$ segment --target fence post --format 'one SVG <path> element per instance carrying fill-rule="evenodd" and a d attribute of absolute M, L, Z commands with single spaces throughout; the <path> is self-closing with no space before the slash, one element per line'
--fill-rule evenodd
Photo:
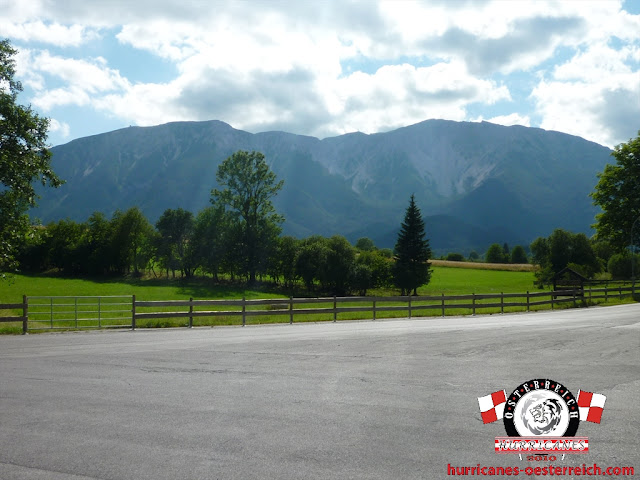
<path fill-rule="evenodd" d="M 412 307 L 411 296 L 409 293 L 408 302 L 408 318 L 411 319 L 412 317 Z"/>
<path fill-rule="evenodd" d="M 527 291 L 527 298 L 526 296 L 527 300 L 527 312 L 530 312 L 530 295 L 528 289 Z"/>
<path fill-rule="evenodd" d="M 577 307 L 576 296 L 576 289 L 574 289 L 572 290 L 573 296 L 573 305 L 575 309 Z"/>
<path fill-rule="evenodd" d="M 333 300 L 333 322 L 336 322 L 337 320 L 337 304 L 336 295 L 334 295 Z"/>
<path fill-rule="evenodd" d="M 504 292 L 501 292 L 501 314 L 504 314 Z"/>
<path fill-rule="evenodd" d="M 554 310 L 554 303 L 555 297 L 553 292 L 552 291 L 550 295 L 551 297 L 551 309 Z"/>
<path fill-rule="evenodd" d="M 475 302 L 475 293 L 472 293 L 472 316 L 475 316 L 476 312 L 475 314 L 476 307 Z"/>
<path fill-rule="evenodd" d="M 605 303 L 609 302 L 608 301 L 608 286 L 605 286 Z"/>
<path fill-rule="evenodd" d="M 374 297 L 373 304 L 373 309 L 372 307 L 373 313 L 373 321 L 377 320 L 376 319 L 376 301 Z"/>
<path fill-rule="evenodd" d="M 242 325 L 243 327 L 246 326 L 246 300 L 244 295 L 243 294 L 242 301 Z"/>
<path fill-rule="evenodd" d="M 622 299 L 622 286 L 619 286 L 619 298 Z"/>
<path fill-rule="evenodd" d="M 446 294 L 442 293 L 442 317 L 445 317 L 445 295 Z"/>
<path fill-rule="evenodd" d="M 291 295 L 289 298 L 290 302 L 289 306 L 290 324 L 293 324 L 293 298 Z"/>
<path fill-rule="evenodd" d="M 132 330 L 135 330 L 136 328 L 136 294 L 132 295 Z"/>
<path fill-rule="evenodd" d="M 23 294 L 23 326 L 22 333 L 23 335 L 27 334 L 28 328 L 28 303 L 27 296 Z"/>
<path fill-rule="evenodd" d="M 188 327 L 191 328 L 193 327 L 193 299 L 191 296 L 189 302 L 189 322 Z"/>

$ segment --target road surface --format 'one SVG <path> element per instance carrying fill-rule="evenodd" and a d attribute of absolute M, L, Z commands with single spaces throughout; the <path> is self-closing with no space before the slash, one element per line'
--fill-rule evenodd
<path fill-rule="evenodd" d="M 447 479 L 447 466 L 543 466 L 512 455 L 496 455 L 493 450 L 494 437 L 506 435 L 502 423 L 482 424 L 477 398 L 504 388 L 509 392 L 528 379 L 549 378 L 565 384 L 576 396 L 580 389 L 607 395 L 602 424 L 581 422 L 577 435 L 589 436 L 590 453 L 554 461 L 555 466 L 591 465 L 640 467 L 640 304 L 524 314 L 262 326 L 82 332 L 0 337 L 0 479 L 78 479 Z"/>

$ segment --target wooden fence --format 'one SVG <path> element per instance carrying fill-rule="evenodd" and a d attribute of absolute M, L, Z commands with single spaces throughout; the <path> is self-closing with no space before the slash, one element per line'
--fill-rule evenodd
<path fill-rule="evenodd" d="M 255 316 L 284 316 L 292 325 L 296 315 L 311 315 L 328 314 L 335 323 L 340 313 L 361 313 L 368 314 L 363 318 L 384 318 L 385 312 L 406 312 L 408 318 L 429 311 L 436 311 L 444 317 L 447 310 L 468 310 L 473 315 L 484 309 L 500 309 L 500 313 L 504 313 L 505 308 L 521 308 L 528 312 L 534 307 L 549 305 L 553 310 L 557 304 L 572 303 L 574 307 L 579 303 L 591 302 L 602 299 L 606 301 L 615 297 L 621 298 L 637 293 L 634 285 L 592 289 L 539 292 L 486 294 L 423 296 L 359 297 L 290 298 L 286 299 L 228 300 L 197 300 L 161 301 L 140 301 L 133 298 L 132 328 L 136 328 L 136 322 L 140 320 L 170 318 L 183 318 L 188 320 L 188 326 L 193 327 L 194 319 L 202 317 L 241 317 L 242 326 L 247 325 L 247 318 Z M 140 308 L 157 310 L 150 312 L 139 312 Z M 156 311 L 161 308 L 172 311 Z"/>
<path fill-rule="evenodd" d="M 28 327 L 28 304 L 27 297 L 23 295 L 23 302 L 16 304 L 0 304 L 0 311 L 7 310 L 22 309 L 22 316 L 4 316 L 0 317 L 0 323 L 17 322 L 22 322 L 22 334 L 26 334 Z"/>
<path fill-rule="evenodd" d="M 0 322 L 22 322 L 22 332 L 42 330 L 93 328 L 136 328 L 140 321 L 147 321 L 145 327 L 154 319 L 180 318 L 185 319 L 184 326 L 193 327 L 195 319 L 221 317 L 230 323 L 246 325 L 249 318 L 262 316 L 283 317 L 283 322 L 293 323 L 297 316 L 299 321 L 328 320 L 338 321 L 340 314 L 351 319 L 375 319 L 397 316 L 407 316 L 446 315 L 447 311 L 454 314 L 473 314 L 488 310 L 497 313 L 504 313 L 506 309 L 519 311 L 544 308 L 548 306 L 553 309 L 557 306 L 569 303 L 573 306 L 628 296 L 635 296 L 638 287 L 634 284 L 603 288 L 590 288 L 559 291 L 514 293 L 422 296 L 287 298 L 271 299 L 201 300 L 139 301 L 135 295 L 122 297 L 23 297 L 23 303 L 11 304 L 0 304 L 0 310 L 22 310 L 22 316 L 0 316 Z M 28 311 L 32 305 L 31 320 Z"/>

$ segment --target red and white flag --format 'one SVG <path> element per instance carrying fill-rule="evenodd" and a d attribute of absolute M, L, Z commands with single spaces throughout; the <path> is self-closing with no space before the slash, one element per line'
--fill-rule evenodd
<path fill-rule="evenodd" d="M 588 392 L 579 390 L 577 400 L 580 417 L 580 421 L 587 421 L 595 423 L 601 423 L 601 419 L 606 398 L 607 397 L 601 394 Z"/>
<path fill-rule="evenodd" d="M 505 390 L 500 390 L 489 395 L 478 397 L 478 401 L 482 418 L 484 424 L 491 423 L 503 418 L 506 401 L 506 394 Z"/>

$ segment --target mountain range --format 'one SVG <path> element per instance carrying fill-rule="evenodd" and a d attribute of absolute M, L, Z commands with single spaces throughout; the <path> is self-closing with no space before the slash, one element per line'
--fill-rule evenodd
<path fill-rule="evenodd" d="M 322 139 L 283 132 L 248 133 L 220 121 L 170 123 L 151 127 L 131 127 L 79 139 L 52 148 L 52 169 L 67 182 L 58 189 L 40 189 L 41 200 L 31 214 L 45 222 L 66 218 L 84 222 L 96 210 L 108 215 L 137 205 L 153 224 L 166 208 L 183 208 L 196 213 L 209 204 L 210 192 L 216 185 L 216 167 L 237 150 L 260 150 L 279 179 L 284 179 L 284 187 L 274 200 L 275 208 L 286 217 L 282 232 L 299 237 L 340 234 L 353 241 L 360 237 L 369 237 L 380 247 L 392 247 L 412 193 L 424 217 L 428 236 L 435 251 L 484 250 L 491 242 L 528 245 L 536 237 L 549 235 L 554 228 L 589 233 L 597 211 L 588 196 L 597 182 L 597 175 L 611 159 L 611 149 L 575 136 L 520 126 L 506 127 L 488 123 L 429 120 L 406 127 L 378 134 L 353 133 Z"/>

